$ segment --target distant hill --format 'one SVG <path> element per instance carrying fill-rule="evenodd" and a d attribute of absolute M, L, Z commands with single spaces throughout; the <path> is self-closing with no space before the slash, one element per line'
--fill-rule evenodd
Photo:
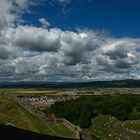
<path fill-rule="evenodd" d="M 126 80 L 110 81 L 101 81 L 85 82 L 8 82 L 0 83 L 0 88 L 76 88 L 87 87 L 104 88 L 120 88 L 118 87 L 123 88 L 136 88 L 140 87 L 140 80 L 136 80 L 130 79 L 131 80 Z"/>

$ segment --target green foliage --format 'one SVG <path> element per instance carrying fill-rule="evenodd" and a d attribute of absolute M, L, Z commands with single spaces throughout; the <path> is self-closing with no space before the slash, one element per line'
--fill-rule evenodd
<path fill-rule="evenodd" d="M 140 96 L 138 95 L 117 95 L 113 96 L 107 95 L 103 95 L 105 96 L 83 96 L 76 100 L 72 100 L 64 102 L 54 103 L 56 104 L 52 105 L 50 109 L 45 111 L 46 113 L 51 112 L 52 112 L 57 116 L 55 117 L 65 118 L 71 122 L 82 127 L 83 128 L 88 128 L 91 124 L 91 119 L 100 114 L 113 116 L 122 121 L 130 119 L 140 119 Z"/>
<path fill-rule="evenodd" d="M 90 117 L 91 119 L 91 113 L 85 106 L 80 115 L 79 122 L 80 127 L 84 128 L 88 128 L 91 124 Z"/>

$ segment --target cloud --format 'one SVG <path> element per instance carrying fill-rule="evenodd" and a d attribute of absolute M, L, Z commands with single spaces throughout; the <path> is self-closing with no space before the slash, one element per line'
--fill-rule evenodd
<path fill-rule="evenodd" d="M 86 33 L 78 33 L 70 32 L 66 31 L 68 32 L 63 32 L 61 35 L 61 41 L 62 47 L 64 54 L 64 61 L 65 65 L 74 65 L 78 63 L 90 63 L 91 60 L 90 55 L 91 57 L 91 52 L 95 50 L 98 46 L 97 41 L 98 39 L 94 36 L 90 34 Z"/>
<path fill-rule="evenodd" d="M 14 26 L 14 23 L 21 18 L 21 16 L 26 9 L 27 9 L 29 4 L 28 0 L 0 0 L 0 9 L 1 17 L 4 17 L 8 24 Z"/>
<path fill-rule="evenodd" d="M 139 72 L 140 68 L 140 50 L 139 52 L 140 44 L 140 38 L 117 38 L 104 34 L 101 32 L 96 32 L 92 30 L 79 30 L 75 32 L 71 31 L 64 31 L 60 29 L 56 28 L 47 28 L 50 25 L 48 21 L 43 18 L 40 19 L 40 21 L 46 28 L 33 26 L 16 24 L 16 22 L 20 22 L 22 19 L 22 14 L 28 10 L 29 5 L 34 3 L 27 3 L 30 1 L 14 0 L 0 0 L 0 7 L 4 4 L 4 9 L 0 8 L 1 15 L 0 20 L 0 80 L 3 81 L 78 81 L 101 80 L 123 79 L 128 78 L 140 78 Z M 20 14 L 18 16 L 17 12 L 18 10 Z M 14 8 L 18 6 L 18 9 Z"/>
<path fill-rule="evenodd" d="M 140 58 L 135 50 L 136 47 L 140 45 L 138 39 L 123 38 L 121 39 L 109 40 L 110 44 L 107 43 L 100 52 L 100 54 L 96 57 L 96 61 L 104 71 L 118 73 L 129 73 L 136 70 L 137 64 L 139 64 L 138 59 Z"/>
<path fill-rule="evenodd" d="M 108 36 L 100 35 L 93 31 L 88 31 L 84 30 L 79 32 L 65 31 L 55 28 L 47 29 L 30 26 L 19 26 L 15 28 L 9 28 L 5 30 L 5 37 L 8 37 L 0 48 L 1 52 L 0 57 L 2 62 L 7 61 L 11 64 L 7 66 L 7 69 L 13 68 L 11 75 L 17 75 L 18 79 L 25 80 L 28 76 L 28 80 L 35 81 L 40 79 L 50 81 L 69 81 L 100 80 L 122 78 L 133 78 L 135 73 L 135 79 L 139 76 L 136 72 L 140 65 L 139 61 L 139 52 L 136 51 L 139 46 L 140 48 L 140 39 L 126 38 L 122 38 L 118 39 Z"/>
<path fill-rule="evenodd" d="M 71 0 L 53 0 L 54 2 L 58 2 L 59 3 L 63 6 L 65 6 L 69 4 L 70 2 L 71 4 Z"/>
<path fill-rule="evenodd" d="M 15 46 L 22 48 L 24 50 L 40 51 L 41 52 L 45 51 L 50 52 L 54 52 L 58 51 L 58 50 L 60 46 L 60 41 L 59 39 L 60 35 L 60 31 L 57 29 L 51 29 L 49 33 L 49 31 L 42 28 L 38 28 L 29 26 L 20 26 L 16 28 L 14 34 L 13 33 L 14 38 L 12 42 L 13 42 Z"/>
<path fill-rule="evenodd" d="M 46 28 L 50 26 L 50 23 L 44 18 L 39 18 L 39 20 L 42 25 L 42 27 Z"/>
<path fill-rule="evenodd" d="M 8 25 L 8 24 L 5 18 L 4 17 L 0 17 L 0 31 L 5 29 Z"/>

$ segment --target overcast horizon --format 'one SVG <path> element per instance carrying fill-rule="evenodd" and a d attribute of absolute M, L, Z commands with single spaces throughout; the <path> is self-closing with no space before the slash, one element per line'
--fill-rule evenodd
<path fill-rule="evenodd" d="M 78 1 L 70 0 L 0 0 L 0 82 L 15 82 L 28 81 L 35 82 L 39 81 L 46 82 L 73 82 L 96 81 L 121 80 L 124 79 L 140 79 L 140 8 L 140 0 L 117 0 L 112 2 L 111 0 L 76 0 Z"/>

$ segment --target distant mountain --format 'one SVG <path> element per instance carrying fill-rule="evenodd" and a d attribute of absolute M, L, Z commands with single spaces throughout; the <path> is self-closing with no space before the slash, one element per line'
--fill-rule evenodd
<path fill-rule="evenodd" d="M 140 80 L 136 80 L 130 79 L 129 80 L 125 80 L 111 81 L 101 81 L 85 82 L 8 82 L 0 83 L 0 88 L 79 88 L 86 87 L 103 88 L 120 88 L 118 87 L 123 88 L 136 88 L 140 87 Z"/>
<path fill-rule="evenodd" d="M 53 136 L 38 134 L 34 132 L 28 131 L 18 128 L 15 127 L 2 124 L 0 124 L 0 139 L 3 140 L 71 140 L 73 139 L 62 138 Z"/>

